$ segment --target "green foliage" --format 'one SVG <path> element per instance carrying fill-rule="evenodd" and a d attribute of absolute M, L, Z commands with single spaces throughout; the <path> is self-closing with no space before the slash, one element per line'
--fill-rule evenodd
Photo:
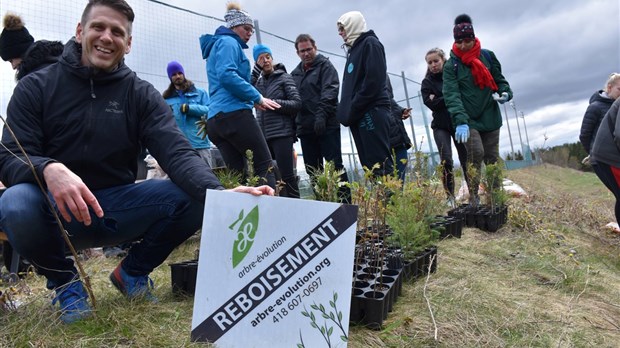
<path fill-rule="evenodd" d="M 315 200 L 329 202 L 340 202 L 341 200 L 339 196 L 340 188 L 347 184 L 341 180 L 341 176 L 344 172 L 344 170 L 335 170 L 335 164 L 331 161 L 327 161 L 321 170 L 319 169 L 312 170 L 311 176 L 313 179 L 313 191 Z"/>
<path fill-rule="evenodd" d="M 388 239 L 389 242 L 401 248 L 404 254 L 404 257 L 410 259 L 425 248 L 437 242 L 440 234 L 436 231 L 431 230 L 430 225 L 433 221 L 434 217 L 440 210 L 441 200 L 438 195 L 439 185 L 426 182 L 422 184 L 412 183 L 406 184 L 402 191 L 396 192 L 391 196 L 391 203 L 387 208 L 387 221 L 393 233 Z"/>
<path fill-rule="evenodd" d="M 503 183 L 504 175 L 503 170 L 504 164 L 501 162 L 493 164 L 486 164 L 484 168 L 483 183 L 487 191 L 487 204 L 492 208 L 500 207 L 506 204 L 508 196 L 503 187 Z"/>
<path fill-rule="evenodd" d="M 557 165 L 563 167 L 586 171 L 592 171 L 592 167 L 581 163 L 582 159 L 588 155 L 580 142 L 576 142 L 574 143 L 568 143 L 552 147 L 541 151 L 541 158 L 546 163 Z"/>
<path fill-rule="evenodd" d="M 240 185 L 243 177 L 242 173 L 236 171 L 226 167 L 221 168 L 214 168 L 213 171 L 218 179 L 226 189 L 231 189 Z"/>

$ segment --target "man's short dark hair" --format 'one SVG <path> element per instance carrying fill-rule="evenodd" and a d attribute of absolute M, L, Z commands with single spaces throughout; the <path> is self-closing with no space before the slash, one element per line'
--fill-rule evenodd
<path fill-rule="evenodd" d="M 84 26 L 88 20 L 89 15 L 92 7 L 97 6 L 105 6 L 113 9 L 121 13 L 126 17 L 130 24 L 129 29 L 129 34 L 131 34 L 131 29 L 135 16 L 133 10 L 128 3 L 124 0 L 89 0 L 82 14 L 81 20 L 81 24 Z"/>
<path fill-rule="evenodd" d="M 315 47 L 316 47 L 315 40 L 308 34 L 299 34 L 295 41 L 295 47 L 297 52 L 298 50 L 298 45 L 300 42 L 304 42 L 308 41 L 311 42 L 312 46 Z"/>

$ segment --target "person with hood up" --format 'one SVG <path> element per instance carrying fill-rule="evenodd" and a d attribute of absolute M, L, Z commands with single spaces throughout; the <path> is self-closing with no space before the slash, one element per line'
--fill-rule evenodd
<path fill-rule="evenodd" d="M 448 61 L 443 66 L 443 92 L 445 103 L 451 116 L 457 142 L 466 144 L 468 165 L 474 168 L 468 177 L 469 200 L 472 205 L 477 206 L 479 202 L 478 192 L 481 174 L 481 166 L 483 161 L 487 164 L 495 164 L 499 158 L 499 138 L 502 119 L 498 103 L 504 103 L 512 99 L 512 91 L 508 82 L 502 73 L 500 63 L 492 51 L 481 48 L 481 42 L 475 35 L 471 18 L 465 14 L 456 16 L 453 29 L 454 41 Z"/>
<path fill-rule="evenodd" d="M 588 155 L 584 160 L 584 163 L 592 163 L 589 155 L 599 127 L 603 118 L 614 102 L 620 95 L 620 73 L 612 73 L 607 80 L 603 89 L 596 92 L 591 96 L 589 103 L 582 122 L 579 139 Z"/>
<path fill-rule="evenodd" d="M 261 183 L 265 183 L 274 188 L 276 184 L 272 164 L 272 159 L 265 139 L 252 112 L 252 107 L 262 110 L 273 110 L 281 107 L 278 103 L 261 95 L 251 83 L 251 70 L 249 61 L 243 50 L 248 48 L 247 43 L 254 32 L 253 21 L 249 14 L 241 9 L 237 3 L 229 2 L 225 16 L 226 25 L 218 27 L 213 35 L 209 34 L 202 35 L 199 39 L 203 58 L 207 60 L 206 67 L 209 86 L 210 103 L 207 124 L 208 136 L 219 149 L 224 160 L 229 168 L 240 173 L 244 172 L 247 150 L 251 150 L 253 154 L 254 173 L 261 178 Z"/>
<path fill-rule="evenodd" d="M 8 12 L 3 19 L 3 25 L 4 29 L 0 35 L 0 57 L 5 61 L 10 62 L 13 69 L 16 70 L 16 80 L 20 80 L 28 74 L 56 62 L 59 58 L 63 51 L 64 45 L 59 41 L 55 41 L 41 40 L 35 41 L 27 29 L 21 17 L 16 14 Z"/>
<path fill-rule="evenodd" d="M 344 39 L 344 45 L 348 51 L 342 83 L 341 99 L 338 107 L 337 116 L 340 123 L 350 128 L 355 142 L 361 164 L 369 169 L 378 164 L 379 168 L 374 171 L 374 175 L 386 175 L 392 173 L 393 167 L 389 135 L 390 130 L 391 104 L 387 89 L 387 71 L 385 54 L 383 46 L 373 30 L 367 30 L 365 18 L 358 10 L 344 13 L 337 21 L 338 34 Z"/>
<path fill-rule="evenodd" d="M 257 121 L 267 142 L 271 155 L 275 159 L 285 185 L 284 189 L 280 192 L 280 196 L 295 198 L 300 197 L 297 179 L 294 168 L 293 144 L 296 140 L 295 133 L 295 118 L 301 107 L 302 102 L 293 78 L 288 74 L 284 65 L 280 63 L 274 65 L 271 49 L 265 45 L 259 44 L 253 47 L 253 55 L 257 69 L 261 71 L 255 85 L 259 92 L 263 95 L 278 103 L 281 107 L 274 110 L 257 110 Z"/>

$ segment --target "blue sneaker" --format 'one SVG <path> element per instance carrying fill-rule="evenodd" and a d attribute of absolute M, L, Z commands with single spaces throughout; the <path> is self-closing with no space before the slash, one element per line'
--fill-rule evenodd
<path fill-rule="evenodd" d="M 141 298 L 145 299 L 153 303 L 157 303 L 158 299 L 150 291 L 154 288 L 153 281 L 147 276 L 132 276 L 126 273 L 122 268 L 120 263 L 110 275 L 110 280 L 115 287 L 130 300 Z"/>
<path fill-rule="evenodd" d="M 55 289 L 56 295 L 52 302 L 53 305 L 59 302 L 61 311 L 60 318 L 65 324 L 70 324 L 86 318 L 92 316 L 92 309 L 88 302 L 88 295 L 83 286 L 83 284 L 80 280 L 76 280 Z"/>

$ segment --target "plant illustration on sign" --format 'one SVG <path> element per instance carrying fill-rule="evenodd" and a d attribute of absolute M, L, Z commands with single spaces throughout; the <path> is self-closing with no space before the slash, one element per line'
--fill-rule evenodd
<path fill-rule="evenodd" d="M 338 294 L 334 292 L 333 299 L 329 301 L 329 305 L 336 312 L 332 312 L 330 308 L 329 312 L 323 304 L 319 304 L 313 303 L 310 307 L 320 313 L 323 319 L 331 321 L 338 327 L 341 332 L 340 339 L 344 342 L 348 342 L 348 336 L 342 322 L 343 316 L 342 312 L 337 309 L 336 303 L 338 299 Z M 316 321 L 316 317 L 313 311 L 308 311 L 304 305 L 304 311 L 300 312 L 304 316 L 310 318 L 312 327 L 319 330 L 326 342 L 328 347 L 332 347 L 331 337 L 334 330 L 333 326 L 329 326 L 326 320 L 323 326 L 319 326 Z M 298 348 L 304 348 L 305 346 L 300 331 L 300 337 L 301 343 L 296 344 Z"/>
<path fill-rule="evenodd" d="M 232 257 L 233 268 L 237 266 L 245 257 L 251 249 L 258 226 L 259 217 L 258 204 L 246 215 L 244 217 L 244 210 L 241 210 L 237 220 L 232 223 L 229 227 L 229 229 L 234 231 L 236 225 L 240 222 L 239 226 L 236 231 L 237 237 L 234 242 L 233 246 Z"/>

